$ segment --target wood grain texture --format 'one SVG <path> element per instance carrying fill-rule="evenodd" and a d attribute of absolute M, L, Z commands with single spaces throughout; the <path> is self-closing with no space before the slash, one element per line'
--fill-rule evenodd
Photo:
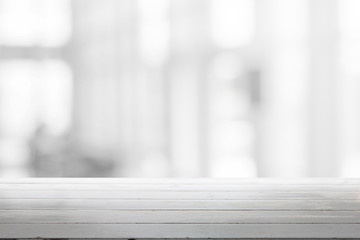
<path fill-rule="evenodd" d="M 110 179 L 0 179 L 0 238 L 117 238 L 121 239 L 136 238 L 222 238 L 360 238 L 360 181 L 356 179 Z"/>

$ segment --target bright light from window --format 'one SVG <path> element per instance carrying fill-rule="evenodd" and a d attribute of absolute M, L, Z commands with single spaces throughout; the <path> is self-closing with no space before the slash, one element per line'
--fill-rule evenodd
<path fill-rule="evenodd" d="M 28 46 L 37 45 L 51 47 L 55 47 L 63 45 L 69 40 L 71 32 L 70 0 L 0 0 L 0 43 L 4 45 L 17 46 Z"/>
<path fill-rule="evenodd" d="M 210 174 L 211 177 L 256 177 L 256 168 L 252 152 L 255 136 L 253 125 L 246 116 L 249 116 L 250 104 L 249 96 L 246 94 L 245 67 L 239 56 L 230 51 L 219 54 L 215 57 L 211 66 L 210 95 L 209 93 L 210 103 L 209 113 L 210 119 L 210 132 L 209 136 L 210 150 L 210 163 L 211 161 Z"/>
<path fill-rule="evenodd" d="M 340 30 L 344 39 L 349 38 L 354 39 L 355 37 L 358 41 L 360 38 L 360 24 L 359 26 L 360 16 L 359 12 L 360 6 L 360 1 L 356 0 L 341 0 L 340 2 L 339 0 L 340 18 Z"/>
<path fill-rule="evenodd" d="M 6 135 L 19 136 L 23 137 L 30 133 L 36 118 L 36 113 L 33 111 L 36 104 L 35 94 L 31 92 L 33 88 L 38 85 L 37 66 L 36 62 L 32 61 L 24 61 L 18 60 L 16 61 L 12 61 L 2 62 L 0 66 L 0 90 L 1 100 L 0 104 L 1 110 L 1 126 L 2 132 Z"/>
<path fill-rule="evenodd" d="M 339 3 L 340 42 L 341 56 L 341 81 L 339 81 L 338 94 L 341 98 L 339 110 L 340 121 L 339 122 L 341 130 L 339 136 L 340 151 L 341 156 L 340 177 L 359 177 L 360 173 L 360 164 L 359 159 L 360 155 L 359 144 L 359 108 L 358 104 L 360 100 L 359 90 L 360 86 L 359 77 L 360 79 L 360 70 L 359 66 L 360 56 L 360 24 L 359 26 L 360 17 L 359 13 L 360 9 L 360 1 L 356 0 L 341 0 Z"/>
<path fill-rule="evenodd" d="M 72 78 L 70 68 L 63 62 L 59 60 L 47 60 L 43 61 L 25 60 L 11 60 L 0 62 L 0 128 L 2 135 L 0 142 L 0 158 L 2 159 L 1 166 L 5 170 L 0 172 L 1 176 L 16 176 L 25 177 L 28 172 L 24 170 L 28 163 L 28 144 L 36 129 L 40 126 L 46 126 L 48 133 L 54 136 L 63 134 L 69 126 L 71 110 Z"/>
<path fill-rule="evenodd" d="M 41 107 L 42 117 L 44 121 L 48 126 L 50 131 L 54 134 L 60 134 L 67 130 L 70 124 L 71 119 L 70 112 L 71 114 L 72 91 L 72 78 L 71 71 L 68 65 L 64 62 L 60 60 L 50 60 L 42 62 L 41 67 L 45 78 L 42 79 L 41 90 L 44 99 L 41 103 L 42 105 Z"/>
<path fill-rule="evenodd" d="M 70 115 L 72 84 L 71 73 L 69 67 L 63 62 L 59 60 L 36 61 L 26 60 L 14 60 L 0 63 L 0 87 L 1 101 L 0 105 L 1 109 L 1 129 L 9 135 L 22 136 L 24 137 L 31 133 L 39 122 L 46 124 L 52 133 L 57 134 L 63 132 L 68 127 L 70 119 Z"/>
<path fill-rule="evenodd" d="M 139 3 L 139 21 L 140 25 L 139 32 L 139 42 L 140 54 L 145 63 L 156 66 L 162 64 L 166 59 L 168 53 L 169 37 L 170 37 L 169 20 L 167 15 L 169 0 L 154 0 L 150 1 L 146 0 L 140 0 Z"/>
<path fill-rule="evenodd" d="M 254 30 L 254 0 L 212 0 L 211 9 L 211 24 L 212 36 L 214 41 L 218 46 L 226 48 L 231 48 L 240 47 L 250 42 L 253 36 Z"/>

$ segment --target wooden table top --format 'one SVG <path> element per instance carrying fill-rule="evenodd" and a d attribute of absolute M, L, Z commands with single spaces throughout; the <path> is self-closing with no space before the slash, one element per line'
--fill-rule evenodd
<path fill-rule="evenodd" d="M 30 179 L 0 179 L 0 238 L 119 238 L 123 239 L 138 238 L 305 238 L 360 238 L 360 179 L 155 179 L 138 179 L 106 178 L 98 179 L 44 178 Z"/>

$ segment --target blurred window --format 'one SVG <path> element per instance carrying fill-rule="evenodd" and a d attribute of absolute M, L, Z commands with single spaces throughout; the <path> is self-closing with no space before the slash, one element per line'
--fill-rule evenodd
<path fill-rule="evenodd" d="M 360 115 L 359 105 L 360 99 L 360 70 L 359 66 L 360 58 L 360 13 L 360 1 L 354 0 L 341 0 L 339 3 L 340 49 L 340 57 L 341 79 L 338 84 L 338 93 L 340 101 L 339 116 L 340 126 L 339 137 L 341 168 L 341 177 L 358 177 L 360 173 L 360 127 L 359 129 Z"/>
<path fill-rule="evenodd" d="M 29 172 L 27 168 L 29 163 L 29 141 L 39 125 L 46 125 L 49 134 L 58 135 L 64 133 L 69 126 L 70 122 L 72 86 L 72 72 L 70 66 L 62 56 L 71 34 L 71 21 L 70 0 L 0 0 L 0 120 L 0 176 L 28 176 Z"/>
<path fill-rule="evenodd" d="M 253 120 L 254 109 L 248 84 L 253 79 L 249 79 L 248 58 L 240 51 L 251 46 L 254 34 L 255 20 L 255 0 L 212 0 L 210 6 L 210 33 L 215 53 L 212 57 L 209 68 L 209 111 L 208 115 L 209 119 L 209 145 L 210 177 L 255 177 L 257 173 L 255 164 L 254 151 L 255 128 Z"/>
<path fill-rule="evenodd" d="M 248 87 L 247 70 L 244 68 L 241 57 L 236 53 L 230 52 L 222 52 L 216 56 L 212 63 L 211 67 L 212 71 L 210 75 L 209 100 L 210 112 L 209 110 L 210 128 L 210 145 L 211 177 L 256 177 L 256 168 L 253 154 L 254 134 L 254 128 L 251 116 L 252 114 L 252 105 Z"/>

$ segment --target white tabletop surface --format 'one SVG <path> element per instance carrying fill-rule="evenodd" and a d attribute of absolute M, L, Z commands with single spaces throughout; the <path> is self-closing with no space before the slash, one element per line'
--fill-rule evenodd
<path fill-rule="evenodd" d="M 135 238 L 295 238 L 360 238 L 360 180 L 354 179 L 127 179 L 115 178 L 89 179 L 30 178 L 28 179 L 0 179 L 0 238 L 120 238 L 124 239 Z"/>

